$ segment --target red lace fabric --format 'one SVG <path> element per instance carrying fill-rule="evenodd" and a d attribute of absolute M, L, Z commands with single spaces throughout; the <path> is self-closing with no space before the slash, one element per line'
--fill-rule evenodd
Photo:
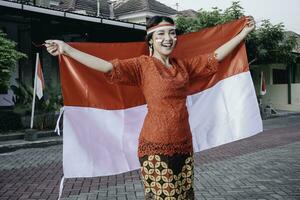
<path fill-rule="evenodd" d="M 170 156 L 177 153 L 188 153 L 193 151 L 192 144 L 192 137 L 188 120 L 188 114 L 186 106 L 186 100 L 189 80 L 196 77 L 201 78 L 213 75 L 217 70 L 218 66 L 218 62 L 213 54 L 205 54 L 189 59 L 184 60 L 170 59 L 171 67 L 167 67 L 160 61 L 154 57 L 144 56 L 122 60 L 117 59 L 112 61 L 113 69 L 105 75 L 108 81 L 112 83 L 139 86 L 143 92 L 147 103 L 148 110 L 139 139 L 139 143 L 138 156 L 141 157 L 147 155 L 157 154 Z"/>

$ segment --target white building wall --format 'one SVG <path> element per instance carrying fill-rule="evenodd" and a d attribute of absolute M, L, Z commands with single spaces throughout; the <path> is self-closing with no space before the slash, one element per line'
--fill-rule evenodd
<path fill-rule="evenodd" d="M 291 84 L 291 104 L 288 104 L 288 85 L 286 84 L 271 85 L 267 85 L 267 93 L 263 96 L 262 101 L 264 106 L 265 105 L 272 104 L 272 105 L 275 109 L 284 110 L 295 111 L 300 112 L 300 83 L 295 83 L 297 84 Z"/>
<path fill-rule="evenodd" d="M 7 94 L 0 94 L 0 106 L 13 106 L 14 104 L 12 98 L 13 100 L 13 95 L 14 95 L 13 91 L 9 88 Z M 10 80 L 11 85 L 14 85 L 18 86 L 17 82 L 14 80 L 19 77 L 18 68 L 18 66 L 16 66 L 14 71 Z"/>
<path fill-rule="evenodd" d="M 273 84 L 273 74 L 272 69 L 285 69 L 286 67 L 282 64 L 272 64 L 270 65 L 269 65 L 252 66 L 253 81 L 255 86 L 256 92 L 258 94 L 259 94 L 260 88 L 260 71 L 263 71 L 264 73 L 265 78 L 266 82 L 266 87 L 267 91 L 265 95 L 262 96 L 262 101 L 263 105 L 267 105 L 270 104 L 276 109 L 280 110 L 284 110 L 295 111 L 300 112 L 300 82 L 297 80 L 300 80 L 300 67 L 298 64 L 298 68 L 296 76 L 296 83 L 291 84 L 291 104 L 288 104 L 288 85 L 286 84 Z"/>
<path fill-rule="evenodd" d="M 297 105 L 299 105 L 300 108 L 300 83 L 295 83 L 297 84 L 292 84 L 292 88 L 291 86 L 292 92 L 292 96 L 291 101 L 292 99 L 292 104 Z"/>
<path fill-rule="evenodd" d="M 146 18 L 148 17 L 152 17 L 158 15 L 167 15 L 164 13 L 149 12 L 141 11 L 143 12 L 132 13 L 119 16 L 118 17 L 117 19 L 122 20 L 123 20 L 134 23 L 138 23 L 145 24 L 146 22 Z"/>

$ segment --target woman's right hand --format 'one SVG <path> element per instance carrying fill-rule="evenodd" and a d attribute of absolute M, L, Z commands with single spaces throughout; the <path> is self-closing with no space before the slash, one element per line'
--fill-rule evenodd
<path fill-rule="evenodd" d="M 55 56 L 63 54 L 70 57 L 84 65 L 88 67 L 102 72 L 106 72 L 111 71 L 113 67 L 112 63 L 97 57 L 81 51 L 77 49 L 72 47 L 66 43 L 60 40 L 46 40 L 45 42 L 45 46 L 47 50 L 51 55 Z"/>
<path fill-rule="evenodd" d="M 45 43 L 46 48 L 49 53 L 54 56 L 57 56 L 61 54 L 66 54 L 67 48 L 68 50 L 69 45 L 67 44 L 63 41 L 59 40 L 46 40 Z"/>

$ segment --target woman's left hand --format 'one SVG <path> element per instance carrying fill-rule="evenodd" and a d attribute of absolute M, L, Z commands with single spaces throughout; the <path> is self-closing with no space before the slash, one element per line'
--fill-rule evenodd
<path fill-rule="evenodd" d="M 247 21 L 247 22 L 245 26 L 242 31 L 246 34 L 244 35 L 247 35 L 255 29 L 256 25 L 254 18 L 252 16 L 248 16 L 246 17 Z"/>

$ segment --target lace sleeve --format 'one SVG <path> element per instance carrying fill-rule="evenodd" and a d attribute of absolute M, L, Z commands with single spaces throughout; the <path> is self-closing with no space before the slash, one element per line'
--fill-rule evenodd
<path fill-rule="evenodd" d="M 139 58 L 129 58 L 131 59 L 126 59 L 122 60 L 116 59 L 109 61 L 113 64 L 113 69 L 111 71 L 104 73 L 106 79 L 109 83 L 114 84 L 121 84 L 126 85 L 139 86 L 141 83 L 141 74 L 140 63 L 138 59 Z"/>
<path fill-rule="evenodd" d="M 205 54 L 194 57 L 190 59 L 186 59 L 185 62 L 187 66 L 190 78 L 204 78 L 212 75 L 216 73 L 218 69 L 219 63 L 216 59 L 214 53 L 208 53 L 210 54 Z"/>

